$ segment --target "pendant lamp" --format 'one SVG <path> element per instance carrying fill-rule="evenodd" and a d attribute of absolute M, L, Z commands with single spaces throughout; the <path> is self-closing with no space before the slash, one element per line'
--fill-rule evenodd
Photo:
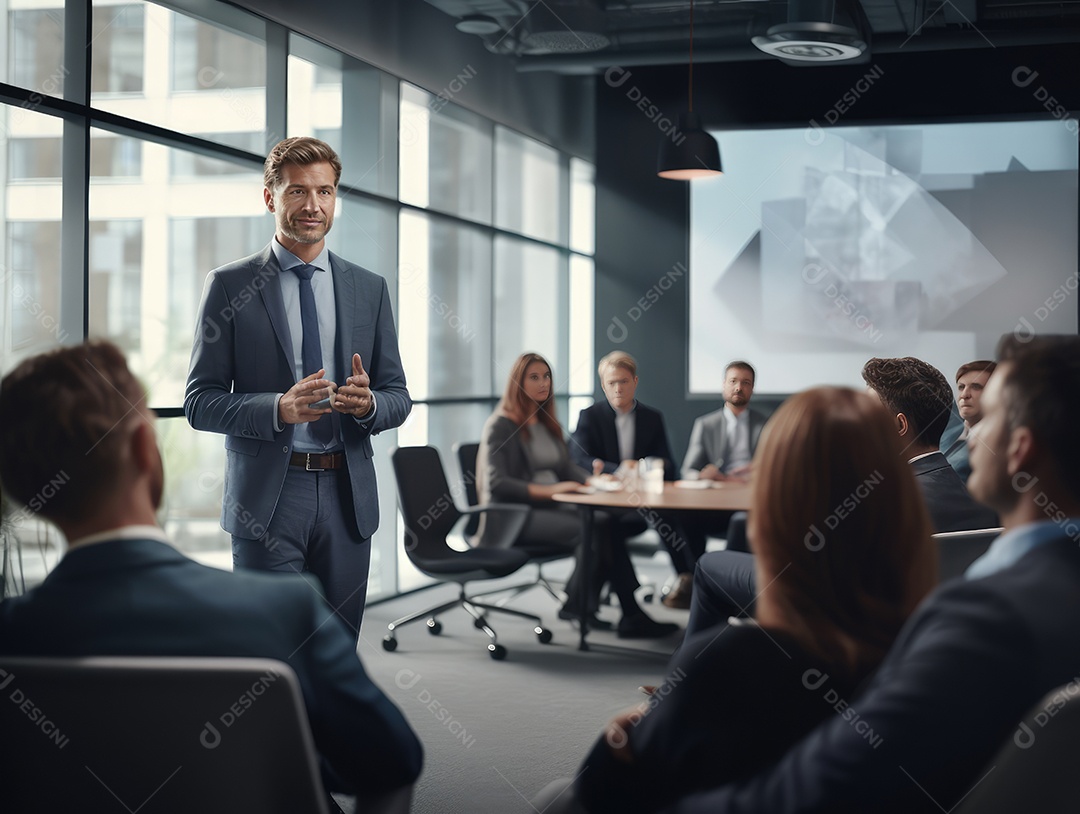
<path fill-rule="evenodd" d="M 688 112 L 679 115 L 677 130 L 664 137 L 660 144 L 657 174 L 663 178 L 675 180 L 687 180 L 722 175 L 718 144 L 715 139 L 703 129 L 700 117 L 693 112 L 693 0 L 690 2 L 690 38 L 688 92 Z"/>

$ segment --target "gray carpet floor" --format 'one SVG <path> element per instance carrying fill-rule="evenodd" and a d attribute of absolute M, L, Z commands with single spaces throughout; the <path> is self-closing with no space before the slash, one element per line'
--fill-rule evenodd
<path fill-rule="evenodd" d="M 389 621 L 456 595 L 456 586 L 445 585 L 370 607 L 366 611 L 360 646 L 361 658 L 373 679 L 401 709 L 425 746 L 425 766 L 414 793 L 413 813 L 420 814 L 508 814 L 535 811 L 528 801 L 551 780 L 573 775 L 607 721 L 617 712 L 646 700 L 637 687 L 661 680 L 668 655 L 678 646 L 681 633 L 658 641 L 620 640 L 611 632 L 591 632 L 590 643 L 639 648 L 647 653 L 614 653 L 598 648 L 579 652 L 576 627 L 557 618 L 558 606 L 545 591 L 537 588 L 514 600 L 512 607 L 538 614 L 555 636 L 550 644 L 540 644 L 527 621 L 493 614 L 488 618 L 509 653 L 504 661 L 493 661 L 486 653 L 487 636 L 472 627 L 472 619 L 464 610 L 454 609 L 441 616 L 442 635 L 431 636 L 421 620 L 398 630 L 398 650 L 386 653 L 381 642 Z M 634 560 L 640 576 L 661 583 L 672 574 L 669 560 Z M 643 605 L 655 619 L 685 625 L 688 612 L 667 609 L 657 602 Z M 601 618 L 618 621 L 618 604 L 601 610 Z M 536 572 L 531 567 L 504 581 L 511 585 Z M 545 574 L 560 575 L 557 562 L 545 567 Z"/>

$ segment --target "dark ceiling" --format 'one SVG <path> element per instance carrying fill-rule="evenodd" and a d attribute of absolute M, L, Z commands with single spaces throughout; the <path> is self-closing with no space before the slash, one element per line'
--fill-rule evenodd
<path fill-rule="evenodd" d="M 795 64 L 847 61 L 866 62 L 875 54 L 1080 42 L 1080 0 L 1049 2 L 1039 0 L 789 0 L 699 0 L 693 4 L 694 62 L 721 62 L 776 59 Z M 479 37 L 491 52 L 515 57 L 518 71 L 552 71 L 564 74 L 592 74 L 614 66 L 686 64 L 692 5 L 685 0 L 625 0 L 616 3 L 599 0 L 426 0 L 431 5 L 455 19 L 461 36 Z M 779 55 L 759 50 L 753 39 L 778 45 Z"/>

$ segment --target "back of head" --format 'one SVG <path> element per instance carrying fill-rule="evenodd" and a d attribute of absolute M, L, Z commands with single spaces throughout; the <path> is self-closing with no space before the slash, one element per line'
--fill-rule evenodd
<path fill-rule="evenodd" d="M 848 388 L 824 387 L 807 390 L 787 400 L 768 421 L 755 457 L 750 518 L 750 542 L 758 564 L 759 585 L 767 586 L 756 604 L 761 624 L 781 627 L 793 634 L 808 651 L 853 677 L 860 677 L 878 664 L 908 615 L 935 583 L 936 561 L 927 513 L 913 474 L 900 453 L 902 444 L 886 411 L 872 397 Z"/>
<path fill-rule="evenodd" d="M 914 431 L 908 441 L 931 447 L 938 447 L 951 413 L 953 400 L 951 387 L 944 375 L 936 368 L 922 360 L 912 357 L 897 358 L 872 358 L 863 366 L 862 375 L 867 385 L 876 392 L 885 406 L 893 413 L 904 413 Z"/>
<path fill-rule="evenodd" d="M 1080 336 L 1044 336 L 1022 341 L 1008 334 L 998 346 L 999 364 L 1003 366 L 994 376 L 1003 376 L 1001 395 L 1006 406 L 1009 428 L 1027 427 L 1048 454 L 1063 487 L 1074 501 L 1080 501 L 1080 435 L 1077 429 L 1076 409 L 1080 402 Z"/>
<path fill-rule="evenodd" d="M 51 521 L 82 517 L 119 484 L 122 461 L 122 448 L 134 419 L 144 408 L 144 390 L 128 368 L 121 350 L 109 342 L 88 342 L 27 359 L 0 381 L 0 479 L 6 493 Z"/>

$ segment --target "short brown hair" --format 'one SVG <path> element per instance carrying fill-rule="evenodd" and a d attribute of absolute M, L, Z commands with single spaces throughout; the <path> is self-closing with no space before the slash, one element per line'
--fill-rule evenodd
<path fill-rule="evenodd" d="M 602 358 L 598 365 L 598 374 L 602 377 L 607 367 L 620 367 L 625 369 L 629 372 L 631 376 L 637 376 L 637 366 L 636 361 L 633 356 L 626 352 L 617 350 L 609 353 Z"/>
<path fill-rule="evenodd" d="M 25 360 L 0 381 L 0 479 L 6 492 L 38 514 L 55 521 L 81 518 L 118 483 L 121 463 L 120 452 L 127 434 L 126 428 L 144 408 L 145 392 L 129 369 L 120 349 L 107 341 L 89 341 L 80 345 L 63 348 Z"/>
<path fill-rule="evenodd" d="M 756 371 L 750 363 L 740 360 L 736 360 L 728 363 L 724 369 L 724 378 L 726 379 L 728 371 L 733 368 L 749 370 L 752 383 L 756 383 Z"/>
<path fill-rule="evenodd" d="M 874 390 L 891 412 L 904 414 L 914 431 L 913 440 L 929 446 L 938 446 L 949 419 L 953 403 L 952 388 L 939 370 L 925 361 L 912 357 L 897 358 L 872 358 L 863 366 L 862 376 L 867 385 Z"/>
<path fill-rule="evenodd" d="M 956 373 L 955 380 L 957 383 L 962 376 L 970 372 L 984 372 L 991 376 L 997 366 L 997 362 L 986 360 L 977 360 L 961 365 Z"/>
<path fill-rule="evenodd" d="M 1009 334 L 1001 342 L 997 353 L 1004 377 L 1001 391 L 1010 430 L 1023 426 L 1028 428 L 1041 443 L 1054 464 L 1063 485 L 1074 500 L 1080 500 L 1080 433 L 1076 429 L 1076 407 L 1080 402 L 1080 336 L 1046 335 L 1023 340 Z"/>
<path fill-rule="evenodd" d="M 749 522 L 751 547 L 760 565 L 759 584 L 765 586 L 756 606 L 764 624 L 779 622 L 809 652 L 858 680 L 878 665 L 908 616 L 935 583 L 937 562 L 927 510 L 912 470 L 901 455 L 902 442 L 884 408 L 872 397 L 849 388 L 818 387 L 793 396 L 780 406 L 766 425 L 754 461 Z"/>
<path fill-rule="evenodd" d="M 264 163 L 264 186 L 272 192 L 276 191 L 281 182 L 282 167 L 286 165 L 304 166 L 321 162 L 329 162 L 334 172 L 336 187 L 340 181 L 342 165 L 337 153 L 326 142 L 310 137 L 293 137 L 281 141 L 271 150 Z"/>

